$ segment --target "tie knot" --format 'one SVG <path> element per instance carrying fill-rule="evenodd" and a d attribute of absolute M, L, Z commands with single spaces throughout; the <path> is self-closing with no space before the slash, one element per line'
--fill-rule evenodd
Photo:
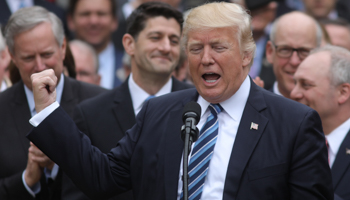
<path fill-rule="evenodd" d="M 144 102 L 146 102 L 151 99 L 155 97 L 154 95 L 150 95 L 149 98 L 148 96 Z"/>
<path fill-rule="evenodd" d="M 219 104 L 210 104 L 209 106 L 210 112 L 211 110 L 212 115 L 217 116 L 217 114 L 219 114 L 223 109 L 221 105 Z"/>

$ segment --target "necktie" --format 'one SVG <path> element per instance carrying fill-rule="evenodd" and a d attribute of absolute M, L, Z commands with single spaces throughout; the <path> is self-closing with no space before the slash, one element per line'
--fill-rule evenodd
<path fill-rule="evenodd" d="M 155 97 L 154 95 L 150 95 L 149 98 L 148 96 L 144 102 L 146 102 L 151 99 Z"/>
<path fill-rule="evenodd" d="M 209 165 L 213 152 L 215 145 L 218 133 L 218 129 L 219 125 L 217 115 L 224 109 L 218 104 L 210 104 L 209 107 L 211 113 L 208 117 L 206 122 L 200 132 L 199 138 L 196 142 L 193 149 L 189 165 L 189 176 L 190 178 L 188 192 L 189 196 L 189 200 L 196 200 L 201 198 L 201 196 Z M 183 199 L 183 193 L 180 198 Z"/>
<path fill-rule="evenodd" d="M 19 9 L 26 7 L 26 2 L 25 4 L 24 0 L 20 0 Z"/>

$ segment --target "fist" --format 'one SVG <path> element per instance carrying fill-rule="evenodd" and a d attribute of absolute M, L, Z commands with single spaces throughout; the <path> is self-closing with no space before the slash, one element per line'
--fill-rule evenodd
<path fill-rule="evenodd" d="M 50 69 L 48 69 L 41 72 L 32 74 L 31 76 L 33 95 L 34 95 L 35 107 L 37 113 L 38 113 L 42 110 L 56 101 L 56 92 L 57 78 L 55 75 L 54 70 Z"/>

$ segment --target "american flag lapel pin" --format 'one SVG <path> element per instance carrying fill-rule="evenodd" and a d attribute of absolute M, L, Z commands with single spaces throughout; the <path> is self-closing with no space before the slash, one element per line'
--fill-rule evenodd
<path fill-rule="evenodd" d="M 346 148 L 346 154 L 349 155 L 350 155 L 350 149 Z"/>
<path fill-rule="evenodd" d="M 258 130 L 258 124 L 257 124 L 253 122 L 251 122 L 250 131 L 251 129 Z"/>

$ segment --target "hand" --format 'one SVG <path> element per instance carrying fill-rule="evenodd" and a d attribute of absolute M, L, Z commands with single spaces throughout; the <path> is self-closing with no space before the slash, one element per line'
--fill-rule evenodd
<path fill-rule="evenodd" d="M 38 163 L 33 160 L 33 157 L 36 156 L 29 151 L 28 154 L 28 160 L 26 169 L 24 177 L 26 184 L 30 187 L 34 186 L 37 182 L 39 182 L 42 175 L 43 169 L 44 168 L 40 167 Z"/>
<path fill-rule="evenodd" d="M 261 77 L 255 77 L 257 78 L 253 79 L 254 83 L 259 86 L 263 88 L 264 88 L 264 81 L 259 78 Z"/>
<path fill-rule="evenodd" d="M 32 74 L 31 76 L 32 84 L 32 88 L 34 96 L 35 106 L 36 112 L 38 113 L 42 110 L 56 101 L 56 92 L 57 78 L 55 75 L 54 70 L 50 69 L 48 69 L 41 72 Z"/>
<path fill-rule="evenodd" d="M 50 170 L 52 170 L 53 167 L 55 163 L 48 157 L 38 148 L 31 142 L 30 143 L 29 153 L 31 153 L 31 158 L 34 162 L 38 163 L 41 168 L 46 168 Z"/>

